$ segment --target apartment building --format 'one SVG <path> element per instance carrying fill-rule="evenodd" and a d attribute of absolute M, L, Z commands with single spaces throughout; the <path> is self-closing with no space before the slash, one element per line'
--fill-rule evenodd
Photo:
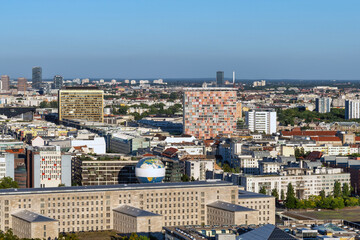
<path fill-rule="evenodd" d="M 58 232 L 89 231 L 120 229 L 124 232 L 133 231 L 134 229 L 119 228 L 118 224 L 124 221 L 124 212 L 118 207 L 127 206 L 136 208 L 136 212 L 146 211 L 153 213 L 155 218 L 150 219 L 151 222 L 157 222 L 158 227 L 169 226 L 194 225 L 208 224 L 209 220 L 207 212 L 208 205 L 218 201 L 236 205 L 238 201 L 238 186 L 231 183 L 218 181 L 204 181 L 202 182 L 172 183 L 138 184 L 98 186 L 49 188 L 33 189 L 12 189 L 0 190 L 0 230 L 6 230 L 15 227 L 13 214 L 21 210 L 30 210 L 35 213 L 58 221 Z M 254 223 L 249 220 L 248 224 L 267 223 L 275 224 L 275 205 L 273 197 L 268 196 L 267 202 L 258 202 L 262 207 L 268 209 L 269 214 L 264 215 L 265 221 L 257 219 Z M 246 192 L 241 196 L 242 201 L 255 202 L 257 198 L 249 194 L 247 199 Z M 138 219 L 132 223 L 138 224 L 137 228 L 153 226 L 138 220 L 140 216 L 131 216 Z M 160 222 L 158 214 L 162 217 Z M 254 209 L 254 206 L 248 208 Z M 235 220 L 234 224 L 238 224 Z"/>
<path fill-rule="evenodd" d="M 273 189 L 277 189 L 279 193 L 283 190 L 286 195 L 288 183 L 291 183 L 294 188 L 297 198 L 302 199 L 306 199 L 312 195 L 319 195 L 320 191 L 324 190 L 326 195 L 332 194 L 335 181 L 339 181 L 341 185 L 347 182 L 350 186 L 350 173 L 343 173 L 342 169 L 336 168 L 332 169 L 328 168 L 309 170 L 296 168 L 292 169 L 288 168 L 283 175 L 250 175 L 240 176 L 239 183 L 246 191 L 255 192 L 259 192 L 262 187 L 264 187 L 269 195 Z"/>
<path fill-rule="evenodd" d="M 213 88 L 204 87 L 202 88 L 185 88 L 184 90 L 183 105 L 184 133 L 194 136 L 199 139 L 207 139 L 214 138 L 219 135 L 232 134 L 236 129 L 236 104 L 237 96 L 236 89 L 232 88 L 217 87 Z"/>
<path fill-rule="evenodd" d="M 277 129 L 276 128 L 277 113 L 273 110 L 268 110 L 266 109 L 262 110 L 258 109 L 260 110 L 253 110 L 246 112 L 246 123 L 250 131 L 253 132 L 258 131 L 256 132 L 267 134 L 271 134 L 276 133 Z"/>
<path fill-rule="evenodd" d="M 346 100 L 345 103 L 345 119 L 359 119 L 360 117 L 360 100 Z"/>

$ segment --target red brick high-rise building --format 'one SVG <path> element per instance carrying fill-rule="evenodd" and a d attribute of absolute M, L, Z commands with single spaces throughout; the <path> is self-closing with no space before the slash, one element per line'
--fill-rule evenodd
<path fill-rule="evenodd" d="M 236 129 L 236 111 L 237 93 L 235 88 L 205 87 L 201 88 L 185 88 L 183 101 L 184 133 L 192 135 L 199 139 L 207 139 L 214 138 L 218 135 L 223 134 L 221 135 L 232 134 Z"/>

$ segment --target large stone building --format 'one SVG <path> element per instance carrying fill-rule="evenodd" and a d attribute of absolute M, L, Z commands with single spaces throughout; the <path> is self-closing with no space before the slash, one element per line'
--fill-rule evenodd
<path fill-rule="evenodd" d="M 231 206 L 237 206 L 240 202 L 248 205 L 244 206 L 255 210 L 245 209 L 259 218 L 248 218 L 248 224 L 256 224 L 275 223 L 275 198 L 260 194 L 248 193 L 243 191 L 239 192 L 238 186 L 227 182 L 211 181 L 203 182 L 138 184 L 124 185 L 93 186 L 33 189 L 12 189 L 0 190 L 0 230 L 4 231 L 11 228 L 15 231 L 20 231 L 15 214 L 22 210 L 30 210 L 35 213 L 58 221 L 58 232 L 69 232 L 107 230 L 114 229 L 124 232 L 131 232 L 135 230 L 148 231 L 157 231 L 165 226 L 198 225 L 218 222 L 214 218 L 210 218 L 208 208 L 214 208 L 213 203 L 220 202 L 232 204 Z M 229 216 L 229 219 L 222 219 L 219 223 L 241 224 L 245 221 L 226 214 L 230 211 L 220 207 L 215 211 L 219 211 L 222 216 Z M 45 232 L 40 224 L 34 231 Z M 133 224 L 124 224 L 129 221 Z"/>
<path fill-rule="evenodd" d="M 59 117 L 59 121 L 62 121 L 64 119 L 70 119 L 83 120 L 97 122 L 103 122 L 104 120 L 103 111 L 104 107 L 103 102 L 104 96 L 104 92 L 95 87 L 66 87 L 68 88 L 59 90 L 58 98 L 59 104 L 59 111 L 58 109 Z"/>
<path fill-rule="evenodd" d="M 216 88 L 212 87 L 210 88 L 204 87 L 202 88 L 185 88 L 183 99 L 184 133 L 194 136 L 199 139 L 210 139 L 222 134 L 232 134 L 236 129 L 237 114 L 236 110 L 237 94 L 235 88 L 224 88 L 218 87 Z"/>

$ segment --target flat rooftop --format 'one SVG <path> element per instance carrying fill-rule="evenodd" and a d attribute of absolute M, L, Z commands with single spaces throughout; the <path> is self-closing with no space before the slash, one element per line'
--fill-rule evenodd
<path fill-rule="evenodd" d="M 211 187 L 232 186 L 233 184 L 229 182 L 221 181 L 215 181 L 209 180 L 207 181 L 190 182 L 170 183 L 153 183 L 131 184 L 108 185 L 90 186 L 81 186 L 65 187 L 43 188 L 37 188 L 15 189 L 4 189 L 0 190 L 0 196 L 7 195 L 39 194 L 62 193 L 86 192 L 111 191 L 120 191 L 122 190 L 127 191 L 131 190 L 152 189 L 166 189 L 171 188 L 175 189 L 178 188 Z"/>
<path fill-rule="evenodd" d="M 245 198 L 243 199 L 252 198 L 273 198 L 273 196 L 261 194 L 260 193 L 250 192 L 249 191 L 239 190 L 238 195 L 238 199 L 240 199 Z"/>

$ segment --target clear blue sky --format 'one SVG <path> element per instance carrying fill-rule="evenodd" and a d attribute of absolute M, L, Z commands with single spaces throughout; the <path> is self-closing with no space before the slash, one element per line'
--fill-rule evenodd
<path fill-rule="evenodd" d="M 103 0 L 60 0 L 56 1 L 42 0 L 9 0 L 0 2 L 0 74 L 9 74 L 12 78 L 23 76 L 31 78 L 31 68 L 38 65 L 43 67 L 44 78 L 50 78 L 57 73 L 67 78 L 79 77 L 130 78 L 186 78 L 215 77 L 216 70 L 224 70 L 227 77 L 231 76 L 234 69 L 237 73 L 237 78 L 246 79 L 272 78 L 311 79 L 360 79 L 360 0 L 337 1 L 329 0 L 203 0 Z"/>

